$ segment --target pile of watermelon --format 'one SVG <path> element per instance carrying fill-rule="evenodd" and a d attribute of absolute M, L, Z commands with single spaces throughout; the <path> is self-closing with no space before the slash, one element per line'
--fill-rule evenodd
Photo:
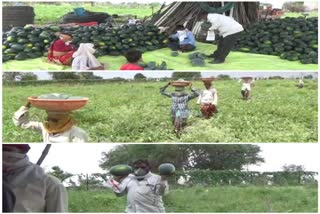
<path fill-rule="evenodd" d="M 56 100 L 54 99 L 62 100 L 60 99 L 67 100 L 75 100 L 84 99 L 84 97 L 79 96 L 75 96 L 64 94 L 54 93 L 50 93 L 52 94 L 44 94 L 37 97 L 39 99 L 51 99 Z"/>
<path fill-rule="evenodd" d="M 260 54 L 281 56 L 280 58 L 292 61 L 299 61 L 304 64 L 318 64 L 318 17 L 307 18 L 299 17 L 297 18 L 288 18 L 263 21 L 258 22 L 252 25 L 242 33 L 240 38 L 236 46 L 236 50 L 244 52 L 256 53 Z"/>
<path fill-rule="evenodd" d="M 105 24 L 99 24 L 101 25 L 88 27 L 82 26 L 76 26 L 64 28 L 58 26 L 36 27 L 31 26 L 19 27 L 15 27 L 3 34 L 3 43 L 2 47 L 3 53 L 3 62 L 11 60 L 23 60 L 41 57 L 47 55 L 47 51 L 52 41 L 57 38 L 57 32 L 65 32 L 73 35 L 72 45 L 73 43 L 77 48 L 80 43 L 94 43 L 96 50 L 96 56 L 110 55 L 117 56 L 121 55 L 129 49 L 137 49 L 143 52 L 150 51 L 166 47 L 168 42 L 167 35 L 160 32 L 157 26 L 151 25 L 126 25 L 116 28 L 111 28 Z"/>

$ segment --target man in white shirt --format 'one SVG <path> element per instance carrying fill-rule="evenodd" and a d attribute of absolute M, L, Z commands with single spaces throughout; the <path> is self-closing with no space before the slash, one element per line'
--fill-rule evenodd
<path fill-rule="evenodd" d="M 117 196 L 127 195 L 127 206 L 125 212 L 130 213 L 161 213 L 165 212 L 165 210 L 162 199 L 162 196 L 168 192 L 168 186 L 167 177 L 154 174 L 150 172 L 151 167 L 148 160 L 139 159 L 133 163 L 134 173 L 127 176 L 115 176 L 114 178 L 107 181 L 106 187 L 111 188 Z"/>
<path fill-rule="evenodd" d="M 28 144 L 4 144 L 2 149 L 3 153 L 3 176 L 15 196 L 14 212 L 20 212 L 18 213 L 29 212 L 35 213 L 38 212 L 51 212 L 49 213 L 58 212 L 68 212 L 68 198 L 66 189 L 56 177 L 46 174 L 40 166 L 30 162 L 27 153 L 30 148 Z"/>
<path fill-rule="evenodd" d="M 217 50 L 212 54 L 208 56 L 213 58 L 215 59 L 209 63 L 216 64 L 224 63 L 225 59 L 228 55 L 235 45 L 240 36 L 240 33 L 244 30 L 241 24 L 240 24 L 232 18 L 230 17 L 218 14 L 209 13 L 204 19 L 210 23 L 211 23 L 211 28 L 210 26 L 209 31 L 217 31 L 221 38 L 218 43 L 217 48 Z"/>
<path fill-rule="evenodd" d="M 218 98 L 217 91 L 216 89 L 212 87 L 212 85 L 211 81 L 204 81 L 204 85 L 206 89 L 201 91 L 198 99 L 197 103 L 201 105 L 201 111 L 204 118 L 208 119 L 212 117 L 213 115 L 213 114 L 217 113 L 217 106 Z"/>

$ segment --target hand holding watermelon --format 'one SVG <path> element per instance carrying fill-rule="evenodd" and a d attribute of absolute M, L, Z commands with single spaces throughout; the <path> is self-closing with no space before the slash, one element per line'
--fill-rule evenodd
<path fill-rule="evenodd" d="M 161 180 L 164 181 L 168 179 L 168 176 L 166 175 L 161 175 Z"/>
<path fill-rule="evenodd" d="M 124 178 L 128 176 L 126 175 L 124 176 L 113 176 L 113 179 L 117 181 L 118 182 L 119 182 Z"/>

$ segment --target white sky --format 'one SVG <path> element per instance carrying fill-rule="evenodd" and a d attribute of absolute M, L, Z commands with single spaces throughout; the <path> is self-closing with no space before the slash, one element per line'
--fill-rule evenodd
<path fill-rule="evenodd" d="M 42 164 L 42 165 L 46 170 L 50 170 L 52 166 L 58 166 L 64 170 L 75 174 L 86 173 L 90 174 L 91 173 L 103 172 L 99 165 L 99 161 L 101 158 L 101 154 L 103 151 L 107 151 L 120 144 L 104 143 L 88 143 L 86 144 L 53 144 L 48 155 Z M 249 170 L 264 171 L 276 171 L 281 170 L 282 166 L 290 164 L 303 165 L 305 166 L 306 170 L 313 171 L 319 171 L 318 157 L 319 155 L 319 145 L 315 144 L 306 144 L 308 143 L 300 144 L 281 144 L 283 143 L 275 144 L 271 144 L 258 144 L 262 151 L 259 155 L 264 158 L 266 162 L 259 166 L 253 165 L 249 166 Z M 32 147 L 28 154 L 32 162 L 36 162 L 40 156 L 46 144 L 28 144 Z"/>

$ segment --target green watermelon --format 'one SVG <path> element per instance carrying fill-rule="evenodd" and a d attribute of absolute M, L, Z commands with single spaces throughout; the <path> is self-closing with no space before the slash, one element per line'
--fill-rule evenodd
<path fill-rule="evenodd" d="M 163 163 L 165 164 L 161 164 L 159 167 L 159 171 L 160 175 L 167 175 L 167 176 L 171 175 L 175 173 L 175 166 L 173 164 L 169 163 Z"/>
<path fill-rule="evenodd" d="M 27 56 L 26 54 L 22 52 L 22 53 L 17 54 L 14 59 L 16 60 L 20 60 L 18 61 L 23 60 L 24 60 L 28 58 L 28 54 Z"/>
<path fill-rule="evenodd" d="M 59 26 L 50 26 L 49 29 L 55 32 L 57 32 L 61 30 Z"/>
<path fill-rule="evenodd" d="M 116 176 L 125 176 L 133 172 L 132 168 L 130 166 L 126 165 L 117 165 L 112 167 L 111 168 L 109 172 L 113 175 Z"/>
<path fill-rule="evenodd" d="M 52 93 L 50 94 L 44 94 L 39 96 L 38 98 L 41 99 L 67 99 L 71 96 L 69 95 L 56 93 Z"/>
<path fill-rule="evenodd" d="M 30 25 L 26 25 L 24 28 L 24 30 L 28 31 L 32 31 L 34 28 L 34 27 Z"/>
<path fill-rule="evenodd" d="M 15 44 L 11 45 L 11 48 L 18 51 L 22 51 L 24 48 L 24 46 L 19 44 Z"/>

